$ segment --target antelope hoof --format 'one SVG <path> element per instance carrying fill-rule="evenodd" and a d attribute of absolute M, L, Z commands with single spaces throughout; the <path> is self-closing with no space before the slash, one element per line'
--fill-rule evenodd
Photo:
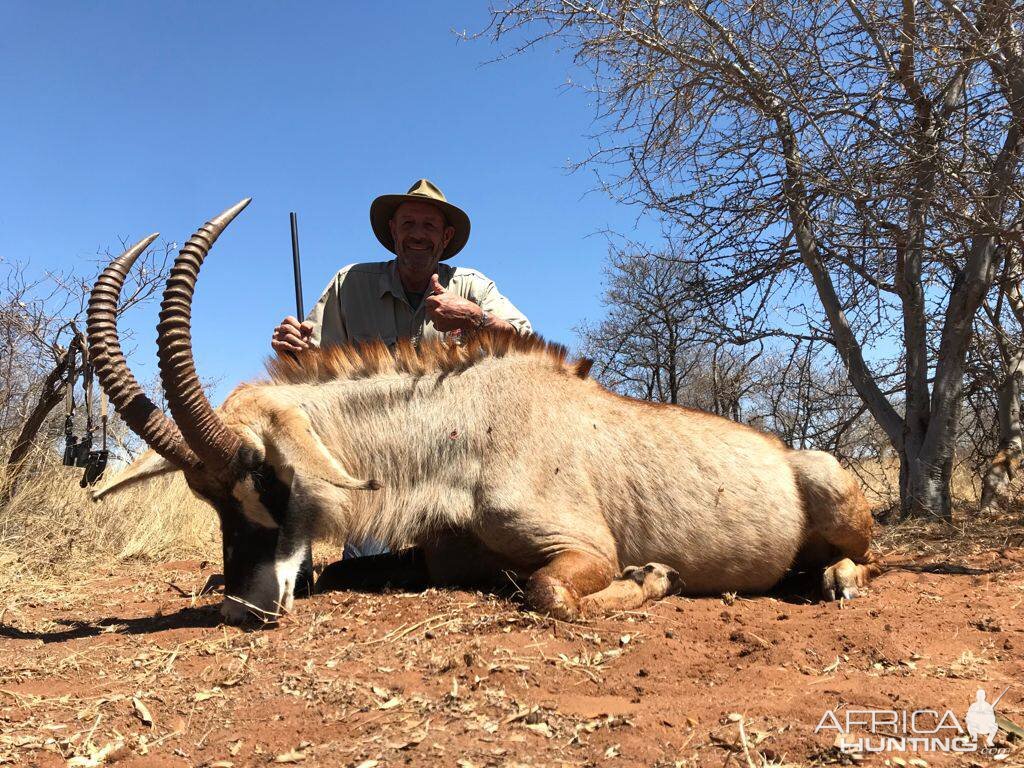
<path fill-rule="evenodd" d="M 583 598 L 580 602 L 581 613 L 588 618 L 594 618 L 618 611 L 633 610 L 641 608 L 645 603 L 657 600 L 679 592 L 683 586 L 678 573 L 670 567 L 657 563 L 650 563 L 642 567 L 632 566 L 626 568 L 619 577 L 603 590 Z"/>
<path fill-rule="evenodd" d="M 868 570 L 866 566 L 856 564 L 851 560 L 846 558 L 826 568 L 823 573 L 822 588 L 824 599 L 828 601 L 843 599 L 849 600 L 860 596 L 860 590 L 868 584 Z"/>
<path fill-rule="evenodd" d="M 632 566 L 625 568 L 620 579 L 632 581 L 641 587 L 646 601 L 658 600 L 679 593 L 683 586 L 682 579 L 677 571 L 661 563 L 649 563 L 642 567 Z"/>

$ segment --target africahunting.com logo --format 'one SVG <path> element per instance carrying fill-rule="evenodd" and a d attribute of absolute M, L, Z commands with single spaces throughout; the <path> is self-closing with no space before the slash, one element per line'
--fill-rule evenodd
<path fill-rule="evenodd" d="M 1010 688 L 1006 688 L 991 704 L 987 699 L 986 691 L 980 688 L 961 721 L 952 710 L 919 709 L 915 710 L 849 709 L 826 711 L 815 728 L 815 733 L 835 737 L 835 744 L 844 752 L 851 754 L 887 752 L 935 752 L 980 753 L 996 759 L 1006 757 L 1006 751 L 996 746 L 994 741 L 999 729 L 995 708 Z"/>

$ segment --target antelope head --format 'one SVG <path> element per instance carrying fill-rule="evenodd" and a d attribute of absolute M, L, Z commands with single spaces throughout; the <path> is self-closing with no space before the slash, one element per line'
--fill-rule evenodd
<path fill-rule="evenodd" d="M 272 619 L 291 607 L 293 593 L 303 580 L 302 567 L 309 568 L 309 526 L 293 503 L 295 479 L 302 469 L 282 462 L 281 451 L 274 450 L 273 437 L 252 431 L 234 415 L 216 412 L 205 395 L 195 369 L 190 332 L 191 306 L 200 267 L 220 234 L 251 200 L 243 200 L 206 223 L 181 248 L 166 283 L 158 327 L 158 353 L 161 382 L 173 421 L 150 401 L 129 369 L 119 341 L 116 319 L 121 290 L 132 265 L 159 233 L 143 239 L 113 260 L 99 276 L 91 293 L 87 316 L 89 349 L 99 380 L 112 405 L 134 432 L 152 448 L 123 473 L 94 494 L 97 499 L 114 489 L 157 475 L 181 470 L 191 490 L 213 506 L 219 517 L 223 545 L 225 596 L 222 612 L 228 621 L 241 622 L 252 617 Z M 337 473 L 326 482 L 348 489 L 373 489 L 376 484 L 351 478 L 334 463 Z"/>

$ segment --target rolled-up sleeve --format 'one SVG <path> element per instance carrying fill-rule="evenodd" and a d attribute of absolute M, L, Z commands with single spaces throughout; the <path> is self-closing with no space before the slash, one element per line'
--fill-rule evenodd
<path fill-rule="evenodd" d="M 342 313 L 342 305 L 340 299 L 340 286 L 345 270 L 341 270 L 331 281 L 305 319 L 313 325 L 311 341 L 314 346 L 321 347 L 342 344 L 350 341 Z"/>
<path fill-rule="evenodd" d="M 531 324 L 525 315 L 506 297 L 498 289 L 494 281 L 475 271 L 467 271 L 470 278 L 470 293 L 469 298 L 490 314 L 511 324 L 520 335 L 524 335 L 533 333 Z"/>

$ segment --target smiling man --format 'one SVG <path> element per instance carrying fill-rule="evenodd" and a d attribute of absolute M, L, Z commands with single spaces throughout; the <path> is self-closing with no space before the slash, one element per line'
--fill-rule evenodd
<path fill-rule="evenodd" d="M 289 315 L 273 330 L 272 348 L 279 353 L 345 343 L 380 339 L 392 346 L 400 337 L 418 340 L 455 332 L 468 333 L 484 328 L 529 333 L 532 329 L 526 317 L 496 289 L 495 283 L 476 270 L 443 264 L 466 246 L 470 231 L 470 219 L 464 211 L 448 202 L 439 188 L 422 178 L 404 194 L 382 195 L 370 204 L 370 223 L 379 242 L 396 256 L 390 261 L 352 264 L 338 271 L 303 323 Z M 349 542 L 344 550 L 346 560 L 387 552 L 378 541 Z"/>
<path fill-rule="evenodd" d="M 418 340 L 455 332 L 466 333 L 482 329 L 532 332 L 528 319 L 496 289 L 495 283 L 476 270 L 443 264 L 466 246 L 471 228 L 468 214 L 447 201 L 440 189 L 426 179 L 420 179 L 404 194 L 382 195 L 370 204 L 370 223 L 379 242 L 396 256 L 390 261 L 353 264 L 339 270 L 303 323 L 294 317 L 286 317 L 273 332 L 272 346 L 277 352 L 296 351 L 309 347 L 379 339 L 392 346 L 400 337 Z"/>

